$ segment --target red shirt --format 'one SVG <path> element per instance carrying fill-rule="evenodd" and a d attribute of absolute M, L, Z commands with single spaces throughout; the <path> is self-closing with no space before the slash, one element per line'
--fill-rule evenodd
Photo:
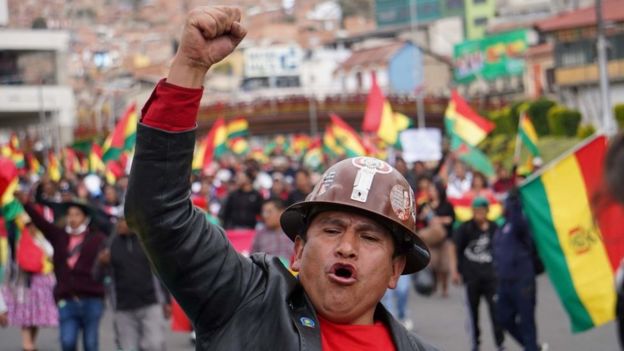
<path fill-rule="evenodd" d="M 327 351 L 332 351 L 343 350 L 347 351 L 356 350 L 361 351 L 396 350 L 392 337 L 388 329 L 384 326 L 382 322 L 376 322 L 372 325 L 348 325 L 336 324 L 326 320 L 318 316 L 321 332 L 322 350 Z"/>

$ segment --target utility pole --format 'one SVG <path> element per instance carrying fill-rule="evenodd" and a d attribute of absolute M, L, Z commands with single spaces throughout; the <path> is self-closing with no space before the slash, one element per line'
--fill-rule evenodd
<path fill-rule="evenodd" d="M 608 135 L 614 135 L 616 132 L 615 124 L 613 118 L 611 108 L 610 93 L 607 68 L 607 55 L 606 48 L 607 44 L 604 32 L 604 24 L 602 10 L 602 0 L 595 0 L 595 6 L 597 26 L 597 49 L 598 59 L 599 77 L 602 111 L 602 130 Z"/>
<path fill-rule="evenodd" d="M 423 96 L 424 90 L 421 86 L 415 86 L 414 92 L 416 97 L 417 119 L 417 128 L 425 128 L 425 112 Z M 416 50 L 420 50 L 416 40 L 417 36 L 417 21 L 416 0 L 410 0 L 410 28 L 413 39 L 413 43 L 416 49 Z M 416 84 L 416 75 L 420 67 L 417 67 L 418 62 L 414 61 L 414 70 L 413 79 Z"/>

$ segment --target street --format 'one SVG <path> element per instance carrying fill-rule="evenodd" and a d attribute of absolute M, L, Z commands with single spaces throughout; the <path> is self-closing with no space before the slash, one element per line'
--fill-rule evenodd
<path fill-rule="evenodd" d="M 537 318 L 540 341 L 548 343 L 551 351 L 618 351 L 615 323 L 611 323 L 574 336 L 570 331 L 567 317 L 546 276 L 539 277 L 538 288 L 538 309 Z M 429 298 L 412 295 L 410 299 L 410 309 L 416 333 L 441 350 L 469 350 L 469 338 L 465 331 L 466 315 L 463 303 L 463 289 L 452 287 L 449 299 L 443 299 L 437 296 Z M 20 350 L 20 333 L 14 328 L 0 330 L 0 351 L 13 351 Z M 111 318 L 111 314 L 107 312 L 102 322 L 100 340 L 101 345 L 100 349 L 105 351 L 114 350 L 114 339 Z M 38 344 L 40 351 L 48 351 L 59 350 L 58 341 L 58 333 L 56 329 L 43 329 L 39 337 Z M 482 351 L 494 350 L 492 334 L 484 303 L 481 303 Z M 167 350 L 193 350 L 186 334 L 167 333 Z M 521 350 L 515 342 L 508 338 L 506 342 L 507 349 L 512 351 Z"/>

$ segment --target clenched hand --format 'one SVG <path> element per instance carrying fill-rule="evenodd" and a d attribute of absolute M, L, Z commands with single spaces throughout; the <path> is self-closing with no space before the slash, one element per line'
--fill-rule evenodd
<path fill-rule="evenodd" d="M 240 24 L 241 16 L 241 10 L 235 7 L 221 6 L 215 7 L 203 6 L 192 10 L 187 17 L 180 44 L 167 79 L 169 83 L 186 87 L 197 88 L 201 86 L 207 70 L 214 64 L 222 60 L 231 53 L 246 35 L 246 29 Z"/>

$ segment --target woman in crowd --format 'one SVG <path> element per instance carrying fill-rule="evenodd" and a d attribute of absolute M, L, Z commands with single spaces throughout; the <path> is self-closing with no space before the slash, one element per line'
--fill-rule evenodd
<path fill-rule="evenodd" d="M 36 350 L 36 338 L 40 327 L 58 327 L 58 313 L 53 295 L 55 280 L 52 270 L 52 258 L 54 250 L 51 245 L 34 225 L 28 215 L 24 214 L 18 220 L 24 225 L 16 252 L 23 252 L 20 256 L 14 259 L 17 264 L 16 273 L 5 287 L 3 293 L 7 304 L 9 325 L 21 328 L 22 342 L 22 349 L 26 351 Z M 40 256 L 38 262 L 22 262 L 22 255 L 29 255 L 33 258 Z M 35 255 L 33 249 L 37 251 Z"/>
<path fill-rule="evenodd" d="M 449 261 L 448 257 L 449 241 L 452 235 L 452 227 L 455 219 L 455 215 L 453 207 L 447 199 L 446 190 L 442 184 L 436 182 L 429 184 L 428 193 L 429 202 L 424 206 L 420 216 L 425 222 L 427 226 L 423 234 L 430 232 L 439 232 L 443 229 L 444 236 L 430 246 L 431 258 L 430 266 L 436 278 L 436 286 L 440 288 L 442 297 L 448 297 Z"/>

